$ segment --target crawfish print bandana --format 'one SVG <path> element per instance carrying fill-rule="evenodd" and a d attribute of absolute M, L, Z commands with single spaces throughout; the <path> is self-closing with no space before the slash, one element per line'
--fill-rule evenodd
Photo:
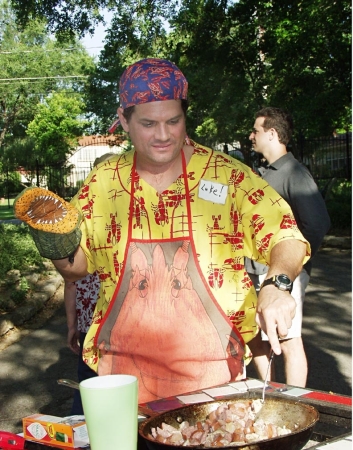
<path fill-rule="evenodd" d="M 178 67 L 168 60 L 156 58 L 147 58 L 139 61 L 128 67 L 121 76 L 119 87 L 120 106 L 124 109 L 139 104 L 156 101 L 187 99 L 188 83 L 185 77 Z M 119 124 L 120 120 L 116 120 L 110 128 L 108 132 L 113 133 Z"/>

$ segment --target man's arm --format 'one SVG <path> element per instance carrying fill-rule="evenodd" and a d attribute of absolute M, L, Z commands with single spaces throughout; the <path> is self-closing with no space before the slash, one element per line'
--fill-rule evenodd
<path fill-rule="evenodd" d="M 73 262 L 70 262 L 68 258 L 61 259 L 57 260 L 51 260 L 58 271 L 63 277 L 65 281 L 73 282 L 85 277 L 88 273 L 87 268 L 88 265 L 86 256 L 81 247 L 79 246 L 75 252 L 73 256 Z"/>
<path fill-rule="evenodd" d="M 331 223 L 324 199 L 319 191 L 315 182 L 311 175 L 304 167 L 301 172 L 295 172 L 295 176 L 291 176 L 287 179 L 290 198 L 288 201 L 291 207 L 300 230 L 305 238 L 309 241 L 311 248 L 311 259 L 315 256 L 323 240 L 331 225 Z"/>
<path fill-rule="evenodd" d="M 67 338 L 67 343 L 69 347 L 74 353 L 79 354 L 79 346 L 78 344 L 79 334 L 77 326 L 76 298 L 76 287 L 75 283 L 65 281 L 64 292 L 64 298 L 66 314 L 68 331 Z"/>
<path fill-rule="evenodd" d="M 267 335 L 272 348 L 278 356 L 281 352 L 281 348 L 279 343 L 278 336 L 284 337 L 288 334 L 288 330 L 291 326 L 292 320 L 295 314 L 296 303 L 292 296 L 286 291 L 282 291 L 273 285 L 268 285 L 261 289 L 258 298 L 256 321 L 261 328 Z M 298 275 L 302 268 L 304 258 L 306 254 L 306 243 L 294 239 L 279 242 L 273 248 L 270 255 L 270 267 L 266 279 L 282 273 L 287 275 L 293 281 Z"/>

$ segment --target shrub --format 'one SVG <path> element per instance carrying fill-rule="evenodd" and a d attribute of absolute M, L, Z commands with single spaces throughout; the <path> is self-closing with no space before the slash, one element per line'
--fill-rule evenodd
<path fill-rule="evenodd" d="M 22 277 L 19 284 L 18 288 L 13 290 L 11 293 L 11 298 L 14 302 L 14 303 L 18 305 L 22 303 L 26 298 L 27 293 L 29 290 L 29 286 L 27 281 L 25 277 Z"/>
<path fill-rule="evenodd" d="M 0 252 L 1 256 L 0 263 L 0 279 L 5 280 L 6 278 L 6 274 L 9 270 L 16 269 L 22 272 L 31 267 L 36 266 L 44 270 L 43 258 L 40 255 L 28 230 L 27 225 L 19 225 L 1 224 L 0 222 Z"/>
<path fill-rule="evenodd" d="M 352 205 L 351 207 L 352 199 L 352 181 L 343 180 L 337 180 L 333 186 L 326 200 L 327 209 L 331 219 L 331 228 L 328 234 L 345 235 L 350 236 L 352 227 Z"/>

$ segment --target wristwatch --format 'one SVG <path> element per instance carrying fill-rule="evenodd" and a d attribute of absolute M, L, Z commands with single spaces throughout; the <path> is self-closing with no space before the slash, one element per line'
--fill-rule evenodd
<path fill-rule="evenodd" d="M 279 274 L 265 280 L 260 287 L 260 290 L 265 286 L 272 284 L 276 286 L 279 290 L 292 292 L 293 284 L 292 282 L 288 276 L 284 274 Z"/>

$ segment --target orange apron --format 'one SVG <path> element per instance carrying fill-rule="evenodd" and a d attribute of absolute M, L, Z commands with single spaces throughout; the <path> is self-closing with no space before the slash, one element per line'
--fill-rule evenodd
<path fill-rule="evenodd" d="M 153 240 L 134 239 L 134 228 L 132 222 L 132 210 L 137 200 L 135 196 L 135 185 L 133 181 L 131 194 L 128 239 L 125 251 L 124 266 L 115 292 L 95 338 L 95 345 L 99 348 L 101 355 L 98 367 L 98 375 L 119 373 L 135 375 L 139 381 L 139 403 L 145 402 L 206 388 L 242 378 L 244 370 L 244 342 L 238 331 L 222 310 L 211 292 L 199 266 L 190 225 L 188 234 L 180 238 Z M 179 179 L 183 180 L 187 205 L 188 223 L 191 224 L 190 196 L 187 177 L 185 157 L 182 151 L 183 176 Z M 135 160 L 132 172 L 134 178 L 138 178 Z"/>

